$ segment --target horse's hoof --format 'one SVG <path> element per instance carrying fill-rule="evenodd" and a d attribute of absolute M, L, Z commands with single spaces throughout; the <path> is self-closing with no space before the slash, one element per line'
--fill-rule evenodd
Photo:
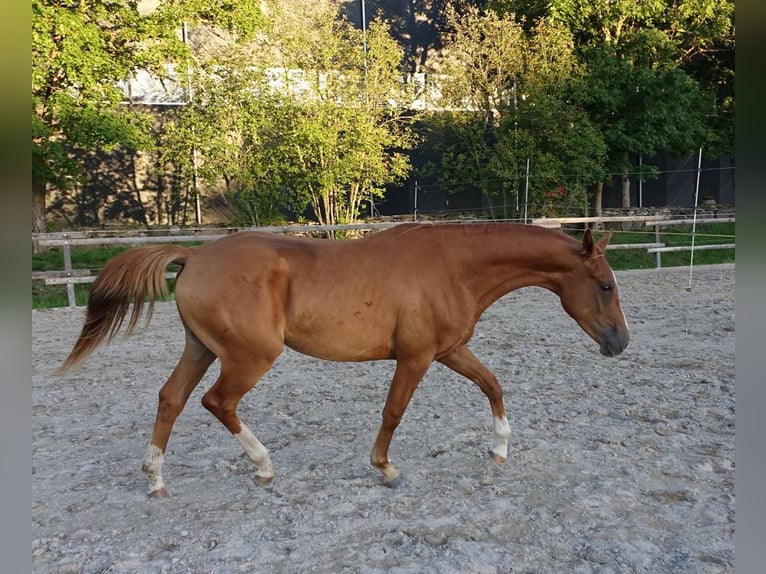
<path fill-rule="evenodd" d="M 385 486 L 392 489 L 396 489 L 406 484 L 406 482 L 402 476 L 403 475 L 398 475 L 388 480 L 384 479 L 383 484 Z"/>
<path fill-rule="evenodd" d="M 488 451 L 492 459 L 497 466 L 501 467 L 505 464 L 506 460 L 506 458 L 492 451 Z"/>
<path fill-rule="evenodd" d="M 265 488 L 271 488 L 273 484 L 273 476 L 265 477 L 256 475 L 254 479 L 256 483 Z"/>
<path fill-rule="evenodd" d="M 168 491 L 165 487 L 161 487 L 161 488 L 154 490 L 150 491 L 148 495 L 151 498 L 159 498 L 164 497 L 168 495 Z"/>

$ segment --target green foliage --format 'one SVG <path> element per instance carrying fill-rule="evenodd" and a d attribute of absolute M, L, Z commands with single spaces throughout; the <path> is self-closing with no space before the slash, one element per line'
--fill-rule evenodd
<path fill-rule="evenodd" d="M 530 215 L 577 215 L 585 207 L 585 187 L 603 176 L 607 148 L 600 133 L 576 100 L 570 97 L 582 80 L 584 69 L 577 57 L 572 36 L 566 29 L 547 20 L 540 20 L 528 29 L 511 14 L 500 15 L 491 11 L 484 13 L 469 8 L 464 14 L 451 20 L 454 30 L 445 40 L 445 51 L 450 57 L 443 67 L 450 80 L 445 93 L 448 104 L 456 107 L 468 105 L 469 111 L 435 114 L 427 120 L 428 140 L 440 160 L 428 167 L 443 183 L 472 181 L 490 201 L 502 190 L 510 189 L 512 193 L 521 194 L 527 160 L 534 175 L 529 181 Z M 552 194 L 556 195 L 555 206 L 551 205 Z"/>
<path fill-rule="evenodd" d="M 570 94 L 564 98 L 582 107 L 601 133 L 608 148 L 607 173 L 635 171 L 629 160 L 640 155 L 646 158 L 660 152 L 682 156 L 702 146 L 714 153 L 733 153 L 734 81 L 734 2 L 730 0 L 650 0 L 639 2 L 616 2 L 609 0 L 493 0 L 489 5 L 502 14 L 526 14 L 525 29 L 532 30 L 539 21 L 563 26 L 573 37 L 576 56 L 588 70 L 579 83 L 571 83 L 562 91 Z"/>
<path fill-rule="evenodd" d="M 614 169 L 627 169 L 631 167 L 617 164 L 626 153 L 649 156 L 664 150 L 681 157 L 708 142 L 706 116 L 712 111 L 709 100 L 696 83 L 677 67 L 648 67 L 631 60 L 627 55 L 604 45 L 585 50 L 584 57 L 590 72 L 580 88 L 584 107 L 601 130 L 610 151 Z"/>
<path fill-rule="evenodd" d="M 604 176 L 604 166 L 607 150 L 602 135 L 582 110 L 554 96 L 547 96 L 524 106 L 520 111 L 518 125 L 521 137 L 515 135 L 510 124 L 504 131 L 496 152 L 497 172 L 507 178 L 512 178 L 518 171 L 510 171 L 507 167 L 524 165 L 524 158 L 529 158 L 532 174 L 529 183 L 530 214 L 554 217 L 582 215 L 586 201 L 585 195 L 587 187 Z M 550 203 L 554 192 L 559 194 L 554 204 Z"/>
<path fill-rule="evenodd" d="M 32 5 L 32 113 L 33 178 L 42 183 L 64 187 L 79 174 L 78 167 L 66 150 L 66 146 L 93 148 L 114 146 L 124 142 L 132 146 L 140 141 L 134 128 L 116 108 L 122 96 L 116 82 L 126 78 L 131 68 L 131 43 L 128 38 L 133 28 L 134 13 L 119 2 L 83 2 L 66 5 L 49 0 L 33 0 Z"/>
<path fill-rule="evenodd" d="M 119 0 L 83 0 L 76 2 L 61 2 L 57 0 L 32 0 L 32 164 L 33 187 L 33 230 L 44 231 L 44 198 L 48 186 L 67 189 L 89 175 L 81 170 L 77 153 L 123 148 L 131 152 L 152 149 L 154 144 L 150 118 L 146 113 L 126 104 L 120 84 L 140 69 L 149 71 L 161 80 L 183 72 L 193 56 L 178 34 L 184 23 L 216 25 L 236 35 L 250 38 L 263 22 L 259 2 L 248 0 L 236 2 L 211 2 L 180 0 L 163 1 L 150 11 L 139 11 L 139 3 Z"/>
<path fill-rule="evenodd" d="M 402 56 L 401 48 L 392 40 L 386 22 L 371 22 L 367 31 L 366 54 L 360 31 L 338 18 L 335 6 L 327 2 L 313 3 L 303 10 L 273 13 L 268 31 L 249 44 L 226 46 L 200 65 L 193 78 L 194 99 L 167 130 L 163 144 L 165 158 L 189 175 L 188 150 L 194 147 L 202 159 L 198 171 L 209 185 L 224 184 L 226 197 L 242 219 L 259 225 L 287 215 L 299 216 L 310 206 L 319 221 L 328 224 L 353 222 L 359 215 L 363 204 L 383 195 L 384 186 L 406 175 L 409 163 L 402 151 L 411 146 L 410 117 L 404 110 L 397 68 Z"/>
<path fill-rule="evenodd" d="M 327 0 L 259 1 L 162 0 L 150 11 L 143 2 L 115 0 L 32 0 L 32 130 L 33 230 L 43 231 L 46 189 L 70 190 L 95 177 L 84 160 L 99 151 L 115 151 L 133 158 L 140 150 L 156 153 L 156 171 L 170 182 L 167 202 L 182 210 L 181 192 L 193 198 L 202 182 L 224 194 L 241 224 L 269 224 L 313 212 L 322 223 L 349 223 L 409 171 L 408 151 L 417 143 L 411 127 L 418 117 L 405 109 L 412 96 L 400 82 L 403 49 L 393 41 L 389 22 L 371 21 L 365 34 L 338 17 L 338 4 Z M 440 158 L 428 168 L 443 183 L 476 182 L 490 203 L 506 192 L 522 194 L 526 161 L 531 161 L 530 195 L 532 212 L 576 215 L 586 201 L 585 190 L 617 173 L 636 173 L 630 162 L 662 152 L 681 156 L 703 145 L 707 154 L 733 153 L 734 85 L 734 0 L 650 0 L 629 3 L 606 0 L 493 0 L 480 10 L 472 3 L 449 3 L 462 9 L 445 13 L 444 58 L 439 63 L 446 112 L 425 117 L 423 152 Z M 191 101 L 158 133 L 157 120 L 127 102 L 119 85 L 140 70 L 191 88 Z M 194 30 L 214 30 L 214 41 L 183 43 L 179 31 L 185 25 Z M 643 177 L 651 177 L 654 167 L 645 164 Z"/>
<path fill-rule="evenodd" d="M 461 14 L 451 10 L 449 17 L 450 32 L 443 34 L 446 57 L 443 66 L 443 74 L 448 80 L 442 89 L 445 102 L 449 105 L 461 109 L 468 109 L 480 113 L 489 127 L 493 124 L 497 116 L 507 114 L 513 108 L 514 92 L 517 88 L 517 80 L 525 75 L 525 56 L 526 38 L 522 28 L 513 16 L 501 17 L 491 10 L 483 14 L 477 7 L 470 6 Z"/>
<path fill-rule="evenodd" d="M 493 164 L 486 160 L 493 155 L 493 138 L 497 136 L 492 129 L 487 127 L 483 117 L 473 112 L 439 112 L 429 114 L 422 119 L 422 128 L 424 147 L 429 155 L 438 159 L 425 164 L 422 175 L 434 175 L 441 183 L 448 185 L 454 182 L 471 182 L 479 187 L 486 197 L 494 197 L 499 191 L 499 180 Z M 455 188 L 447 187 L 450 191 L 455 192 Z"/>

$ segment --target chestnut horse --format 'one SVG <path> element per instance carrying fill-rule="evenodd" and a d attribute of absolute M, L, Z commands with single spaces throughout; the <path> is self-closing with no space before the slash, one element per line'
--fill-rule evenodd
<path fill-rule="evenodd" d="M 269 486 L 274 475 L 268 451 L 236 414 L 240 400 L 270 368 L 286 345 L 299 352 L 326 360 L 343 361 L 396 360 L 396 368 L 382 413 L 382 422 L 369 459 L 388 485 L 395 485 L 399 472 L 388 459 L 389 443 L 416 388 L 432 362 L 438 361 L 477 384 L 488 398 L 494 422 L 495 443 L 489 454 L 500 465 L 506 460 L 510 431 L 499 383 L 466 346 L 483 311 L 501 296 L 521 287 L 540 286 L 558 294 L 563 307 L 608 357 L 620 354 L 628 344 L 629 333 L 621 307 L 615 275 L 603 256 L 610 234 L 596 242 L 588 229 L 581 241 L 555 230 L 509 223 L 482 224 L 404 224 L 364 238 L 342 241 L 288 237 L 259 232 L 238 232 L 202 246 L 190 248 L 168 245 L 134 248 L 108 261 L 91 288 L 83 330 L 60 370 L 65 370 L 85 359 L 97 346 L 115 336 L 132 305 L 126 336 L 134 329 L 146 304 L 148 324 L 155 298 L 168 294 L 164 268 L 172 262 L 182 266 L 176 278 L 175 300 L 186 334 L 185 348 L 174 370 L 160 391 L 155 425 L 142 468 L 150 480 L 150 495 L 166 494 L 162 473 L 163 458 L 173 424 L 213 360 L 220 359 L 220 376 L 202 398 L 203 405 L 237 438 L 256 468 L 256 481 Z"/>

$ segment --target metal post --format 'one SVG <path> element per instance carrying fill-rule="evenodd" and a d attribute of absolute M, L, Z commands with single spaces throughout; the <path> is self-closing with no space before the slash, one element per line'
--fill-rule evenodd
<path fill-rule="evenodd" d="M 524 213 L 524 223 L 526 224 L 528 221 L 528 200 L 529 182 L 530 160 L 528 157 L 526 164 L 525 187 Z"/>
<path fill-rule="evenodd" d="M 416 179 L 414 186 L 414 202 L 413 221 L 417 222 L 418 218 L 418 191 L 419 187 Z"/>
<path fill-rule="evenodd" d="M 363 42 L 364 76 L 365 80 L 364 84 L 365 96 L 365 103 L 369 105 L 368 74 L 368 57 L 367 36 L 367 32 L 365 0 L 361 0 L 361 13 L 363 37 Z M 374 205 L 372 187 L 371 185 L 370 192 L 370 218 L 374 218 Z"/>
<path fill-rule="evenodd" d="M 201 205 L 198 181 L 198 157 L 195 143 L 193 143 L 191 148 L 192 160 L 192 181 L 194 198 L 195 216 L 195 221 L 199 227 L 202 223 Z M 187 74 L 187 104 L 191 103 L 193 97 L 193 93 L 191 81 L 191 74 Z M 188 24 L 184 21 L 182 27 L 182 39 L 183 43 L 188 45 Z M 194 129 L 192 126 L 192 134 L 193 140 L 196 139 Z"/>
<path fill-rule="evenodd" d="M 198 184 L 198 159 L 196 147 L 193 143 L 192 148 L 192 164 L 193 168 L 192 179 L 193 190 L 195 202 L 195 220 L 197 225 L 201 227 L 202 220 L 200 196 Z M 192 127 L 192 133 L 194 136 L 194 131 Z"/>
<path fill-rule="evenodd" d="M 367 52 L 366 29 L 366 17 L 365 0 L 361 0 L 361 12 L 363 35 L 363 45 L 365 60 L 365 71 L 367 64 Z"/>
<path fill-rule="evenodd" d="M 692 278 L 693 268 L 694 252 L 696 232 L 696 226 L 698 203 L 698 199 L 701 171 L 701 165 L 703 148 L 699 148 L 698 164 L 696 182 L 694 201 L 694 203 L 691 246 L 689 270 L 689 279 L 688 290 L 691 291 L 692 287 Z"/>

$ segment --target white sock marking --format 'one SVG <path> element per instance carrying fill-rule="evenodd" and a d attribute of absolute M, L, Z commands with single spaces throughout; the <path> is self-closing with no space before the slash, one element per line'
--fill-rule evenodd
<path fill-rule="evenodd" d="M 162 468 L 164 460 L 164 453 L 160 448 L 150 443 L 147 449 L 142 467 L 143 472 L 146 474 L 150 482 L 150 492 L 154 492 L 158 490 L 163 489 L 165 485 L 162 474 Z"/>
<path fill-rule="evenodd" d="M 265 478 L 269 478 L 273 476 L 273 470 L 268 451 L 247 426 L 241 423 L 241 431 L 234 435 L 243 447 L 246 453 L 251 460 L 257 467 L 256 475 Z"/>
<path fill-rule="evenodd" d="M 501 418 L 494 418 L 494 432 L 496 441 L 496 445 L 492 450 L 492 452 L 500 456 L 504 459 L 507 458 L 508 448 L 511 431 L 507 418 L 504 416 Z"/>

